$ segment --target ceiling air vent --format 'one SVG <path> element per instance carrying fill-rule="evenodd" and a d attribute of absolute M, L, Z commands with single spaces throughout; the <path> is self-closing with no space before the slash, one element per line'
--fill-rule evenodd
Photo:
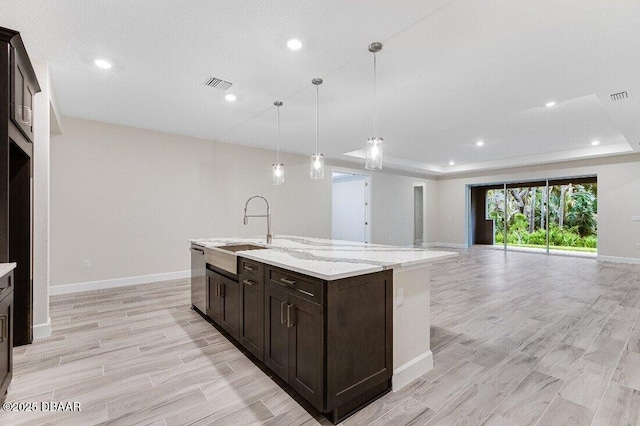
<path fill-rule="evenodd" d="M 204 82 L 203 85 L 206 86 L 224 91 L 228 90 L 232 85 L 232 83 L 215 77 L 211 77 Z"/>
<path fill-rule="evenodd" d="M 617 101 L 621 100 L 626 99 L 629 97 L 627 92 L 626 91 L 622 91 L 622 92 L 615 93 L 610 95 L 612 101 Z"/>

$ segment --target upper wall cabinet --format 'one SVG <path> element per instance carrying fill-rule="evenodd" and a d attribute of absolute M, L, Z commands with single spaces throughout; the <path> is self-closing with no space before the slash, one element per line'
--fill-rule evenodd
<path fill-rule="evenodd" d="M 29 142 L 33 143 L 33 99 L 36 93 L 41 91 L 36 76 L 28 57 L 21 39 L 18 34 L 10 30 L 0 28 L 0 35 L 9 40 L 10 46 L 10 119 L 23 134 Z"/>
<path fill-rule="evenodd" d="M 25 135 L 30 142 L 33 142 L 33 98 L 36 92 L 35 83 L 25 71 L 22 56 L 17 54 L 15 49 L 12 49 L 11 56 L 11 69 L 12 73 L 11 80 L 11 119 Z"/>

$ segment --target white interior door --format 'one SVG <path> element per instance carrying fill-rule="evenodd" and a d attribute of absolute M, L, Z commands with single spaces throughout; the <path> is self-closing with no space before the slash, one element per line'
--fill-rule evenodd
<path fill-rule="evenodd" d="M 368 200 L 368 176 L 336 172 L 332 172 L 332 238 L 342 240 L 364 242 L 368 242 L 367 234 L 368 220 L 367 216 Z"/>

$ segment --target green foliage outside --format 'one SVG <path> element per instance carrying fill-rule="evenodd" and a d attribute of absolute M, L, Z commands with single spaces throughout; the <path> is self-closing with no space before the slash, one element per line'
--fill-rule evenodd
<path fill-rule="evenodd" d="M 595 252 L 597 247 L 597 184 L 570 184 L 550 187 L 548 203 L 545 188 L 508 188 L 506 208 L 507 228 L 507 241 L 509 245 L 528 247 L 546 247 L 547 229 L 549 229 L 549 247 L 563 250 L 590 251 Z M 488 190 L 487 197 L 487 208 L 488 218 L 493 219 L 495 224 L 495 244 L 504 244 L 505 199 L 503 189 Z M 547 207 L 548 211 L 548 224 L 547 221 Z"/>

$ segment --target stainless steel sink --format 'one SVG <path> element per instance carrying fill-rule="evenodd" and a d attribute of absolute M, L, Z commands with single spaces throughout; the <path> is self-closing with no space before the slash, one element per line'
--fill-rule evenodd
<path fill-rule="evenodd" d="M 237 276 L 237 256 L 236 252 L 248 250 L 252 250 L 265 249 L 265 247 L 249 244 L 239 244 L 235 245 L 230 245 L 211 248 L 207 248 L 205 251 L 205 258 L 207 263 Z"/>
<path fill-rule="evenodd" d="M 241 244 L 239 245 L 231 245 L 218 247 L 218 249 L 225 251 L 235 252 L 249 250 L 263 249 L 265 248 L 260 246 L 249 244 Z"/>

